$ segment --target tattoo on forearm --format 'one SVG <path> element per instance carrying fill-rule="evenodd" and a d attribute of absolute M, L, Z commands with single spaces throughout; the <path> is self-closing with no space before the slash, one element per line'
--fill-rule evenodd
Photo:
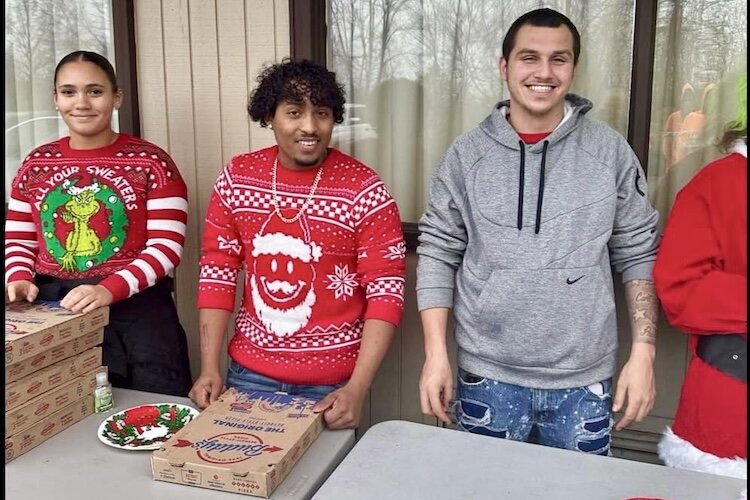
<path fill-rule="evenodd" d="M 643 327 L 642 331 L 638 332 L 640 336 L 643 341 L 651 343 L 655 342 L 656 338 L 656 328 L 652 325 L 648 325 Z"/>
<path fill-rule="evenodd" d="M 633 342 L 655 343 L 656 339 L 656 325 L 658 318 L 658 301 L 654 287 L 653 282 L 646 280 L 632 280 L 625 284 L 627 304 L 631 315 L 631 326 L 633 333 Z"/>

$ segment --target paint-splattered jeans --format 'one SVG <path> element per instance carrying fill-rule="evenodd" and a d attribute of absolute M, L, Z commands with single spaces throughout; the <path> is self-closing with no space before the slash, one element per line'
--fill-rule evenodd
<path fill-rule="evenodd" d="M 538 429 L 538 444 L 600 455 L 609 455 L 612 424 L 612 378 L 586 387 L 567 389 L 536 389 L 507 384 L 477 376 L 459 368 L 456 413 L 458 428 L 469 432 L 527 442 L 534 426 Z"/>

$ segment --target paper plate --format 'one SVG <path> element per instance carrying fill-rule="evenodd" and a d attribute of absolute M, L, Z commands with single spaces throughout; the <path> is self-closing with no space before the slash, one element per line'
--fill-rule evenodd
<path fill-rule="evenodd" d="M 156 450 L 175 433 L 199 415 L 199 411 L 189 406 L 173 403 L 155 403 L 137 406 L 115 413 L 103 421 L 100 425 L 97 432 L 99 440 L 105 444 L 116 448 L 128 450 Z"/>

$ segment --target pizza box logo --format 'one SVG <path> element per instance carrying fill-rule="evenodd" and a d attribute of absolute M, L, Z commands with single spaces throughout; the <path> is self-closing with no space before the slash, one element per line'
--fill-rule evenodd
<path fill-rule="evenodd" d="M 227 464 L 238 463 L 266 453 L 274 453 L 284 449 L 274 445 L 265 444 L 261 438 L 254 434 L 242 432 L 230 432 L 217 435 L 194 442 L 184 439 L 178 439 L 173 446 L 177 448 L 191 447 L 197 450 L 197 456 L 205 462 L 216 464 Z"/>

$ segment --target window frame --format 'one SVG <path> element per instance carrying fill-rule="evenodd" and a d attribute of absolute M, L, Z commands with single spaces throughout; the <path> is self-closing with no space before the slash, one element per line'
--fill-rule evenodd
<path fill-rule="evenodd" d="M 111 0 L 113 24 L 112 23 L 115 58 L 114 62 L 117 75 L 118 84 L 124 93 L 122 102 L 118 112 L 119 130 L 124 133 L 140 137 L 140 119 L 137 80 L 136 41 L 135 28 L 134 0 Z"/>

